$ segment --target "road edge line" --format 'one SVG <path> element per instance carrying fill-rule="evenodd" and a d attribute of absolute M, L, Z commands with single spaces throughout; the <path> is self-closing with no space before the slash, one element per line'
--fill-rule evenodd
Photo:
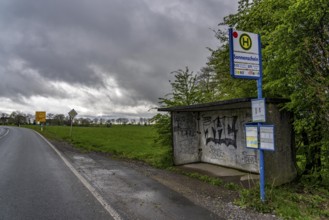
<path fill-rule="evenodd" d="M 0 140 L 1 139 L 7 135 L 8 135 L 9 131 L 9 128 L 5 127 L 3 127 L 7 130 L 6 133 L 0 136 Z"/>
<path fill-rule="evenodd" d="M 115 220 L 122 220 L 122 219 L 118 213 L 112 206 L 105 201 L 105 200 L 89 182 L 78 172 L 68 160 L 64 157 L 60 151 L 56 149 L 56 147 L 52 144 L 44 137 L 39 133 L 35 131 L 51 148 L 55 151 L 64 162 L 66 165 L 75 175 L 91 193 L 99 202 L 104 208 L 114 219 Z"/>

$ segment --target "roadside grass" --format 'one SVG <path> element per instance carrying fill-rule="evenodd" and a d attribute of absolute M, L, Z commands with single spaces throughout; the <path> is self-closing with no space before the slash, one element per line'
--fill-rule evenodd
<path fill-rule="evenodd" d="M 277 187 L 271 186 L 266 186 L 266 202 L 261 202 L 260 198 L 259 187 L 255 187 L 250 189 L 246 189 L 232 183 L 225 183 L 220 179 L 193 172 L 186 172 L 178 169 L 172 166 L 172 152 L 170 147 L 163 147 L 154 141 L 157 136 L 155 129 L 151 126 L 135 126 L 129 125 L 125 126 L 113 126 L 109 128 L 103 127 L 73 127 L 72 134 L 70 138 L 70 126 L 47 126 L 42 133 L 46 138 L 69 142 L 79 149 L 86 151 L 92 151 L 109 153 L 116 157 L 132 159 L 143 161 L 153 166 L 160 168 L 166 168 L 172 171 L 188 176 L 192 177 L 216 186 L 222 186 L 230 190 L 239 191 L 240 197 L 234 203 L 239 206 L 251 208 L 264 213 L 272 213 L 284 219 L 294 219 L 317 220 L 329 219 L 329 175 L 323 175 L 324 180 L 320 183 L 313 181 L 316 177 L 310 176 L 296 182 Z M 40 126 L 25 126 L 35 130 L 40 132 Z M 327 170 L 324 174 L 328 174 Z"/>
<path fill-rule="evenodd" d="M 248 207 L 264 213 L 274 213 L 278 216 L 284 219 L 295 219 L 316 220 L 329 219 L 329 194 L 328 187 L 323 185 L 312 185 L 308 183 L 298 182 L 300 183 L 292 183 L 276 187 L 270 186 L 266 186 L 266 201 L 261 203 L 260 196 L 259 187 L 255 187 L 251 189 L 240 189 L 240 198 L 234 202 L 235 204 L 243 207 Z"/>
<path fill-rule="evenodd" d="M 39 132 L 43 135 L 50 139 L 61 140 L 72 144 L 76 147 L 84 151 L 91 151 L 107 153 L 117 157 L 132 159 L 143 161 L 153 166 L 160 168 L 165 168 L 173 165 L 172 164 L 171 147 L 163 147 L 154 141 L 157 134 L 153 126 L 145 126 L 129 125 L 123 126 L 115 125 L 111 127 L 73 127 L 72 132 L 72 136 L 70 137 L 70 126 L 46 126 L 41 133 L 40 126 L 25 126 Z"/>

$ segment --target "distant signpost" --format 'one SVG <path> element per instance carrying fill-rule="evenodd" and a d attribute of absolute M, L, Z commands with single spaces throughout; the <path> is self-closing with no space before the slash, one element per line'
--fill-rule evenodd
<path fill-rule="evenodd" d="M 71 121 L 70 136 L 71 138 L 72 134 L 72 130 L 73 122 L 74 117 L 75 117 L 79 114 L 73 109 L 69 112 L 67 113 L 69 114 Z"/>
<path fill-rule="evenodd" d="M 41 127 L 41 131 L 43 131 L 43 123 L 47 122 L 46 121 L 46 112 L 44 111 L 36 111 L 35 118 L 36 123 L 40 123 Z"/>
<path fill-rule="evenodd" d="M 73 119 L 78 113 L 73 109 L 68 113 L 70 117 L 71 118 Z"/>

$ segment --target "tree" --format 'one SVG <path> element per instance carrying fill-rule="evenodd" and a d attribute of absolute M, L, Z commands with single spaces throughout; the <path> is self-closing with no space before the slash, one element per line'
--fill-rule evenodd
<path fill-rule="evenodd" d="M 33 120 L 35 116 L 31 114 L 26 114 L 26 119 L 28 124 L 34 123 L 33 122 Z"/>
<path fill-rule="evenodd" d="M 329 6 L 328 1 L 320 0 L 295 0 L 283 18 L 286 22 L 279 26 L 271 34 L 273 41 L 268 47 L 268 51 L 271 52 L 270 57 L 272 62 L 267 71 L 271 73 L 269 76 L 271 80 L 268 84 L 269 88 L 278 93 L 275 85 L 282 80 L 286 80 L 287 92 L 283 95 L 291 97 L 291 102 L 286 106 L 295 113 L 295 130 L 298 135 L 299 150 L 305 157 L 306 161 L 303 174 L 320 173 L 325 165 L 329 168 L 329 165 L 323 154 L 328 151 L 328 128 L 329 122 L 328 118 L 329 102 L 329 40 Z M 285 65 L 282 69 L 279 63 L 289 61 L 289 65 Z M 284 57 L 280 58 L 277 56 L 285 53 Z M 279 38 L 284 39 L 284 43 Z M 274 69 L 274 65 L 279 68 Z M 274 71 L 279 75 L 274 75 Z"/>
<path fill-rule="evenodd" d="M 90 125 L 92 121 L 90 118 L 79 118 L 79 124 L 82 126 L 90 126 Z"/>
<path fill-rule="evenodd" d="M 140 125 L 142 125 L 146 122 L 146 118 L 140 117 L 139 122 Z"/>
<path fill-rule="evenodd" d="M 329 165 L 323 152 L 328 152 L 328 130 L 329 76 L 329 67 L 328 63 L 329 57 L 329 12 L 329 5 L 327 0 L 260 0 L 254 1 L 240 0 L 238 13 L 226 17 L 216 37 L 222 42 L 222 46 L 213 52 L 208 64 L 219 76 L 217 80 L 222 94 L 227 97 L 251 95 L 256 94 L 248 83 L 242 84 L 237 80 L 228 79 L 228 47 L 225 27 L 230 26 L 237 29 L 261 34 L 262 38 L 264 77 L 264 92 L 266 97 L 272 96 L 290 98 L 291 102 L 283 106 L 293 112 L 295 117 L 294 126 L 299 154 L 305 158 L 305 164 L 302 174 L 319 173 L 325 165 Z M 232 92 L 232 86 L 236 89 Z"/>
<path fill-rule="evenodd" d="M 99 119 L 98 118 L 94 118 L 93 121 L 94 124 L 97 125 L 99 121 Z"/>
<path fill-rule="evenodd" d="M 51 126 L 53 124 L 53 120 L 54 114 L 52 113 L 48 113 L 47 116 L 47 120 L 46 120 Z"/>
<path fill-rule="evenodd" d="M 129 123 L 129 119 L 127 118 L 121 118 L 121 122 L 123 125 L 127 125 Z"/>
<path fill-rule="evenodd" d="M 124 125 L 128 124 L 129 120 L 128 118 L 118 118 L 117 120 L 116 118 L 116 123 L 122 125 L 120 124 Z"/>
<path fill-rule="evenodd" d="M 26 124 L 27 122 L 26 115 L 23 113 L 18 111 L 14 111 L 14 113 L 13 111 L 9 117 L 10 117 L 10 123 L 18 125 L 18 126 L 22 124 Z"/>
<path fill-rule="evenodd" d="M 112 123 L 111 119 L 108 119 L 106 122 L 106 126 L 109 127 L 113 126 L 112 125 Z"/>
<path fill-rule="evenodd" d="M 167 94 L 164 98 L 160 98 L 159 101 L 162 107 L 167 107 L 188 105 L 195 104 L 202 102 L 203 98 L 202 93 L 203 92 L 198 85 L 198 75 L 193 73 L 189 71 L 188 67 L 186 67 L 185 70 L 180 69 L 171 73 L 176 75 L 174 75 L 175 79 L 173 82 L 169 81 L 171 85 L 172 89 L 172 93 Z M 169 114 L 158 114 L 153 117 L 150 121 L 154 123 L 158 134 L 158 137 L 156 141 L 160 143 L 164 146 L 170 146 L 172 142 L 172 138 L 170 118 Z"/>
<path fill-rule="evenodd" d="M 62 114 L 57 114 L 53 116 L 53 120 L 55 124 L 60 125 L 64 125 L 65 120 L 65 116 Z"/>
<path fill-rule="evenodd" d="M 122 122 L 122 120 L 123 119 L 120 118 L 116 119 L 116 123 L 119 124 L 123 123 Z"/>
<path fill-rule="evenodd" d="M 103 124 L 105 121 L 105 119 L 101 118 L 99 119 L 100 125 L 104 125 Z"/>
<path fill-rule="evenodd" d="M 219 100 L 221 97 L 221 92 L 218 88 L 216 82 L 216 73 L 212 67 L 211 66 L 202 67 L 197 77 L 197 85 L 202 95 L 200 97 L 200 102 L 213 102 Z"/>
<path fill-rule="evenodd" d="M 9 115 L 5 113 L 2 113 L 1 115 L 1 119 L 2 125 L 4 125 L 8 123 L 8 117 Z"/>
<path fill-rule="evenodd" d="M 172 142 L 171 121 L 170 115 L 168 114 L 156 114 L 151 120 L 151 122 L 153 122 L 156 124 L 154 125 L 158 135 L 155 141 L 156 142 L 160 143 L 163 146 L 167 147 L 171 146 Z"/>
<path fill-rule="evenodd" d="M 169 81 L 172 87 L 172 93 L 167 94 L 164 98 L 160 98 L 160 104 L 161 104 L 166 107 L 177 106 L 188 105 L 195 104 L 200 102 L 202 96 L 198 86 L 197 85 L 197 77 L 194 73 L 189 71 L 188 67 L 186 67 L 185 70 L 180 69 L 176 71 L 172 72 L 172 74 L 174 74 L 175 79 L 173 82 Z"/>

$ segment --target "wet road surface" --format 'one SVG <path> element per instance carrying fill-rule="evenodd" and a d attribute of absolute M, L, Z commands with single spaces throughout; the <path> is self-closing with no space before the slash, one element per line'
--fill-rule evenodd
<path fill-rule="evenodd" d="M 0 126 L 0 219 L 125 219 L 157 219 L 161 220 L 178 219 L 223 219 L 212 212 L 195 204 L 177 192 L 172 190 L 153 179 L 127 166 L 123 162 L 105 157 L 95 155 L 85 154 L 74 151 L 67 151 L 59 153 L 42 138 L 32 130 L 11 127 L 5 128 Z M 89 192 L 94 191 L 102 197 L 102 205 L 93 195 Z M 102 206 L 112 208 L 117 215 L 110 215 Z M 82 182 L 86 182 L 93 188 L 88 190 Z M 63 155 L 64 160 L 58 155 Z"/>
<path fill-rule="evenodd" d="M 109 214 L 90 192 L 63 162 L 51 147 L 38 135 L 31 130 L 22 128 L 8 127 L 0 127 L 0 219 L 113 219 Z"/>

